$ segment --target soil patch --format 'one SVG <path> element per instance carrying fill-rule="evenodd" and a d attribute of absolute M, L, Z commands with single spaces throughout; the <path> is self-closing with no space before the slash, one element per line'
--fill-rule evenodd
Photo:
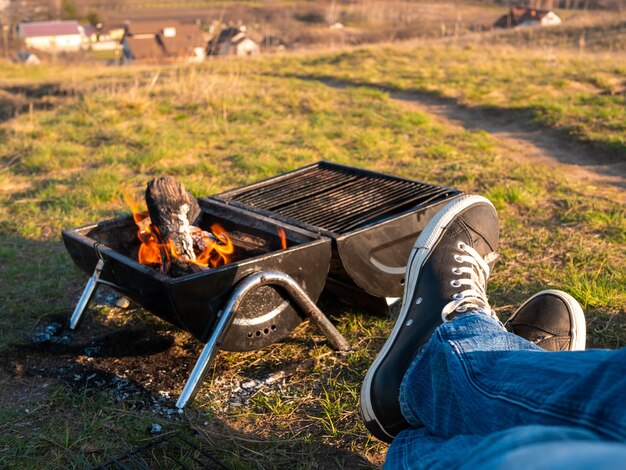
<path fill-rule="evenodd" d="M 26 394 L 29 386 L 60 382 L 76 392 L 91 393 L 96 390 L 108 393 L 114 401 L 124 401 L 136 408 L 153 407 L 159 412 L 174 407 L 174 401 L 170 396 L 184 384 L 198 355 L 200 345 L 188 335 L 174 330 L 165 330 L 150 323 L 123 325 L 116 325 L 100 318 L 94 320 L 87 318 L 78 330 L 73 332 L 66 327 L 67 318 L 49 317 L 44 321 L 44 326 L 33 334 L 30 342 L 13 345 L 4 351 L 0 365 L 0 380 L 4 379 L 14 387 L 23 389 L 22 394 Z"/>

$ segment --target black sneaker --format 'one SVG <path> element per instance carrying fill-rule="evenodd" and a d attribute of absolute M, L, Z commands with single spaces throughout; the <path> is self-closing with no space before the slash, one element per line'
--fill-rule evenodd
<path fill-rule="evenodd" d="M 568 294 L 559 290 L 545 290 L 536 294 L 526 301 L 508 320 L 505 324 L 507 330 L 527 340 L 548 351 L 568 351 L 585 350 L 586 334 L 586 327 L 584 313 L 578 302 Z"/>
<path fill-rule="evenodd" d="M 491 263 L 495 261 L 499 235 L 499 225 L 495 209 L 488 199 L 475 195 L 464 195 L 448 203 L 429 222 L 419 236 L 411 253 L 407 266 L 403 305 L 395 325 L 389 337 L 368 371 L 362 385 L 360 406 L 363 419 L 368 430 L 380 440 L 390 442 L 402 430 L 409 426 L 401 413 L 399 401 L 399 390 L 402 379 L 416 354 L 427 342 L 436 328 L 452 314 L 479 308 L 492 315 L 486 296 L 486 285 Z"/>

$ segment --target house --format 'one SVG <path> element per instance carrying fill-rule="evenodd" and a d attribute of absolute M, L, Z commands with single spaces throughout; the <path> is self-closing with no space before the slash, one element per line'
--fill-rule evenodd
<path fill-rule="evenodd" d="M 192 60 L 201 61 L 205 58 L 205 51 L 206 43 L 202 32 L 198 26 L 194 24 L 180 24 L 174 28 L 170 28 L 163 30 L 161 40 L 167 56 L 172 57 L 185 57 Z"/>
<path fill-rule="evenodd" d="M 75 52 L 82 49 L 85 38 L 84 29 L 77 21 L 48 21 L 42 22 L 21 23 L 19 26 L 19 35 L 23 38 L 27 48 L 35 49 L 48 52 Z"/>
<path fill-rule="evenodd" d="M 165 51 L 156 38 L 136 38 L 131 36 L 124 39 L 122 44 L 123 56 L 128 60 L 150 60 L 157 61 L 166 58 Z"/>
<path fill-rule="evenodd" d="M 257 42 L 248 37 L 246 32 L 246 28 L 243 26 L 239 28 L 231 27 L 221 30 L 218 36 L 214 37 L 209 43 L 207 49 L 207 54 L 218 55 L 254 56 L 260 54 L 260 48 Z"/>
<path fill-rule="evenodd" d="M 177 21 L 142 21 L 128 23 L 122 42 L 124 55 L 127 60 L 147 60 L 184 59 L 199 61 L 203 60 L 205 55 L 205 43 L 202 31 L 196 24 L 183 24 Z"/>
<path fill-rule="evenodd" d="M 100 32 L 99 31 L 96 27 L 90 24 L 83 26 L 84 34 L 84 40 L 91 43 L 93 42 L 97 42 L 99 37 Z"/>
<path fill-rule="evenodd" d="M 120 57 L 122 48 L 121 41 L 124 35 L 124 29 L 113 26 L 114 27 L 103 28 L 101 24 L 96 27 L 85 26 L 85 32 L 88 37 L 91 51 L 95 53 L 97 57 L 112 59 L 116 59 Z"/>
<path fill-rule="evenodd" d="M 562 20 L 553 10 L 540 10 L 531 8 L 515 7 L 510 9 L 509 13 L 499 18 L 494 25 L 495 28 L 520 28 L 536 26 L 549 26 L 561 24 Z"/>

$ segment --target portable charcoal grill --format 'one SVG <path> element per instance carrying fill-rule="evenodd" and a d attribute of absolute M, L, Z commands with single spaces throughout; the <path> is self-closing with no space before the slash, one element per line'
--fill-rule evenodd
<path fill-rule="evenodd" d="M 306 317 L 319 327 L 336 349 L 347 351 L 350 346 L 315 304 L 323 289 L 351 301 L 366 301 L 368 307 L 378 309 L 387 305 L 385 299 L 402 295 L 406 261 L 417 236 L 440 207 L 462 193 L 456 189 L 427 184 L 327 162 L 319 162 L 285 174 L 206 198 L 198 199 L 203 214 L 197 225 L 204 229 L 218 221 L 229 233 L 235 246 L 234 260 L 227 265 L 176 278 L 166 276 L 135 261 L 133 254 L 138 248 L 137 229 L 132 217 L 124 217 L 62 232 L 64 243 L 75 263 L 91 276 L 70 321 L 70 328 L 75 329 L 97 285 L 106 284 L 168 322 L 189 332 L 206 344 L 177 403 L 181 409 L 194 397 L 218 348 L 235 351 L 255 350 L 284 338 Z M 288 248 L 282 250 L 278 228 L 285 230 Z"/>

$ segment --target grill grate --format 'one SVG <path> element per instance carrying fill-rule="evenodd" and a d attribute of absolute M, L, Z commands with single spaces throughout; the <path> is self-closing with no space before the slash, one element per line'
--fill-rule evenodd
<path fill-rule="evenodd" d="M 219 198 L 272 213 L 335 233 L 344 233 L 384 217 L 398 213 L 409 208 L 441 200 L 458 191 L 453 189 L 389 176 L 325 162 L 320 162 L 303 169 L 235 190 L 222 193 Z"/>
<path fill-rule="evenodd" d="M 108 462 L 92 468 L 92 470 L 129 470 L 178 469 L 183 470 L 210 469 L 229 470 L 224 464 L 194 443 L 187 439 L 177 435 L 170 435 L 153 441 L 148 445 L 114 458 Z"/>

